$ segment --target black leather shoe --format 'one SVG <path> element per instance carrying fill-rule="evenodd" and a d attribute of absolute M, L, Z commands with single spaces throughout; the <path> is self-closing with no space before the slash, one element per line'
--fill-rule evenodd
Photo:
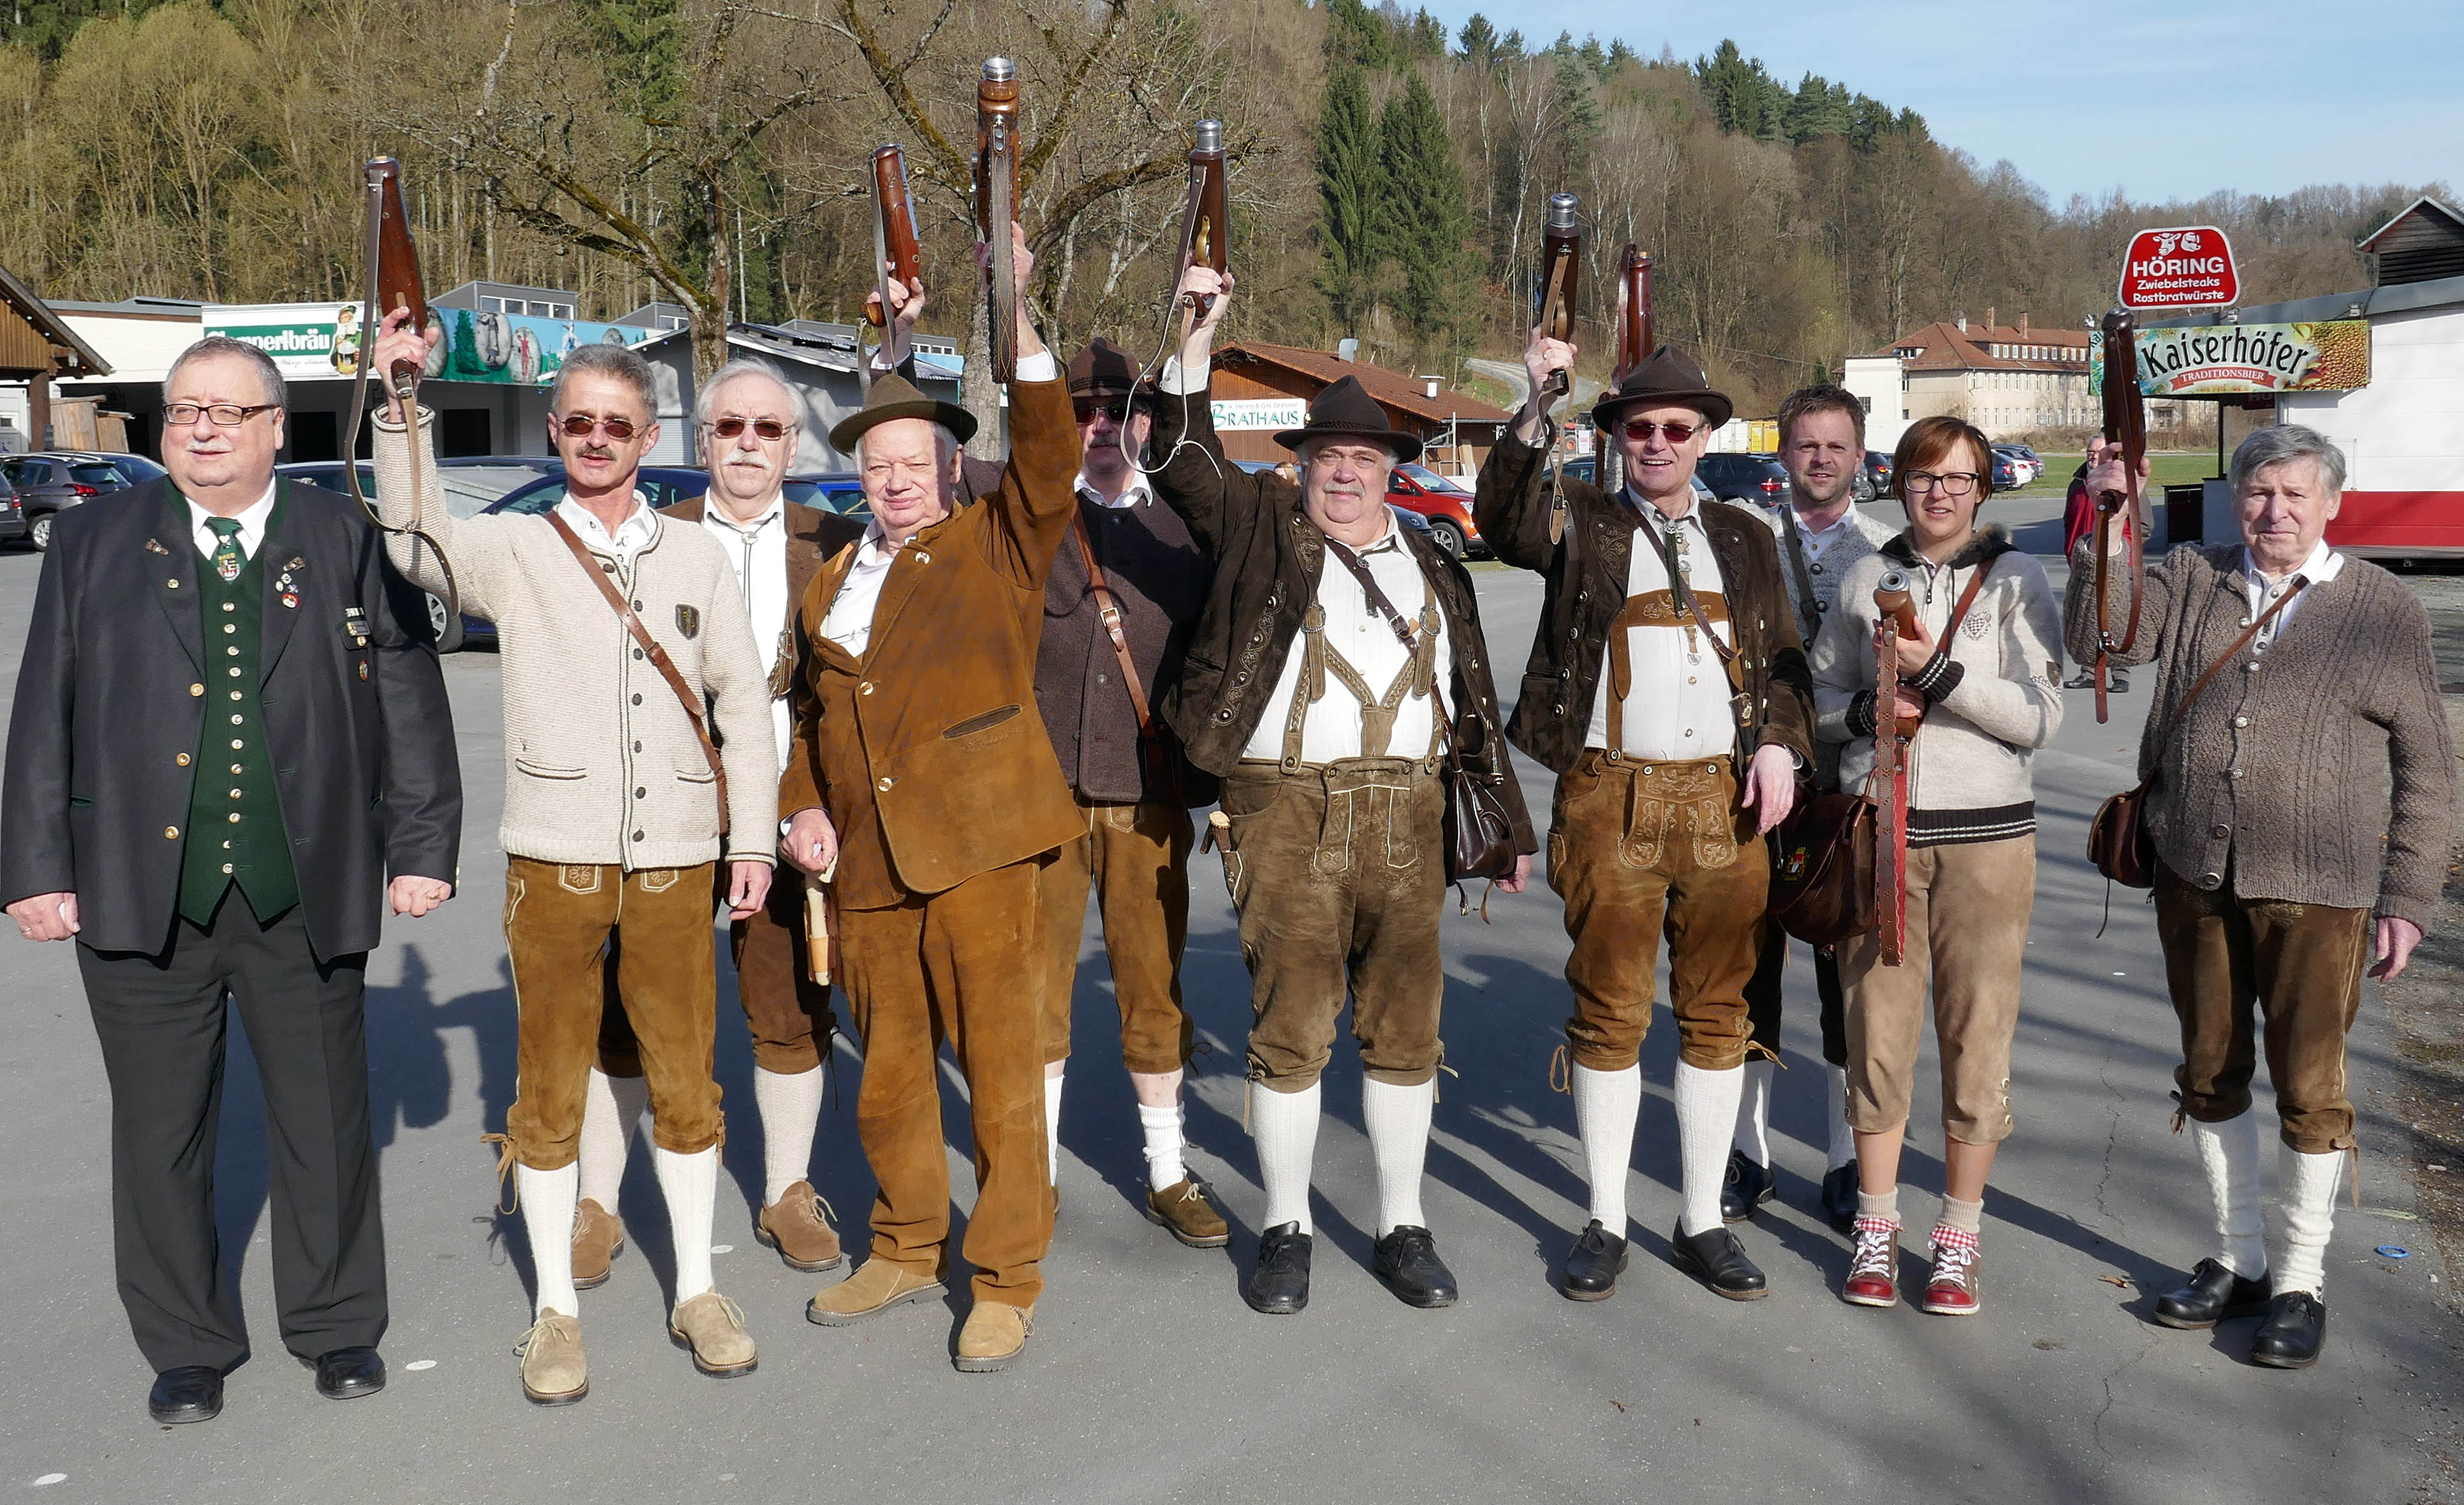
<path fill-rule="evenodd" d="M 190 1365 L 159 1372 L 149 1393 L 148 1409 L 153 1422 L 165 1425 L 181 1425 L 213 1420 L 222 1408 L 224 1374 L 213 1366 Z"/>
<path fill-rule="evenodd" d="M 1608 1231 L 1596 1218 L 1588 1225 L 1568 1254 L 1560 1286 L 1561 1293 L 1571 1300 L 1600 1301 L 1614 1294 L 1617 1275 L 1626 1269 L 1630 1252 L 1627 1239 Z"/>
<path fill-rule="evenodd" d="M 2200 1260 L 2183 1287 L 2158 1296 L 2153 1313 L 2157 1323 L 2181 1330 L 2211 1330 L 2220 1320 L 2255 1316 L 2269 1307 L 2269 1282 L 2264 1274 L 2256 1278 L 2241 1277 L 2213 1258 Z"/>
<path fill-rule="evenodd" d="M 1405 1225 L 1395 1228 L 1375 1243 L 1373 1272 L 1405 1303 L 1421 1309 L 1451 1306 L 1460 1296 L 1455 1278 L 1436 1250 L 1433 1235 L 1426 1228 Z"/>
<path fill-rule="evenodd" d="M 1775 1179 L 1771 1167 L 1757 1164 L 1742 1151 L 1732 1149 L 1727 1164 L 1721 1198 L 1721 1210 L 1724 1223 L 1731 1225 L 1749 1220 L 1760 1205 L 1771 1200 L 1775 1192 Z"/>
<path fill-rule="evenodd" d="M 1846 1231 L 1852 1228 L 1858 1213 L 1859 1175 L 1858 1161 L 1852 1159 L 1838 1169 L 1826 1172 L 1821 1183 L 1820 1208 L 1825 1219 L 1837 1229 Z"/>
<path fill-rule="evenodd" d="M 1288 1315 L 1300 1312 L 1308 1305 L 1312 1236 L 1302 1231 L 1295 1221 L 1266 1228 L 1261 1236 L 1258 1263 L 1243 1290 L 1244 1298 L 1254 1311 L 1268 1315 Z"/>
<path fill-rule="evenodd" d="M 2324 1304 L 2305 1291 L 2277 1295 L 2268 1303 L 2266 1318 L 2257 1329 L 2252 1343 L 2252 1361 L 2258 1365 L 2288 1369 L 2308 1367 L 2316 1361 L 2322 1345 L 2326 1323 Z"/>
<path fill-rule="evenodd" d="M 2117 673 L 2109 675 L 2108 686 L 2109 693 L 2116 694 L 2128 693 L 2129 683 L 2126 675 Z"/>
<path fill-rule="evenodd" d="M 372 1395 L 385 1387 L 386 1368 L 376 1349 L 369 1346 L 351 1346 L 331 1351 L 319 1357 L 316 1363 L 316 1389 L 327 1399 L 345 1400 Z"/>
<path fill-rule="evenodd" d="M 1769 1294 L 1765 1275 L 1747 1256 L 1738 1239 L 1722 1226 L 1689 1237 L 1682 1232 L 1682 1227 L 1671 1234 L 1672 1253 L 1678 1268 L 1698 1277 L 1717 1295 L 1738 1301 L 1760 1299 Z"/>

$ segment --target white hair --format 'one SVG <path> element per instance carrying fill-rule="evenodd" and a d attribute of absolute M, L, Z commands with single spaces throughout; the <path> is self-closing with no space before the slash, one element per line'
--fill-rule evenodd
<path fill-rule="evenodd" d="M 2322 491 L 2330 495 L 2341 495 L 2346 475 L 2345 459 L 2340 448 L 2313 428 L 2299 425 L 2277 425 L 2256 429 L 2237 446 L 2229 466 L 2229 484 L 2235 497 L 2245 493 L 2261 468 L 2304 457 L 2313 460 Z"/>
<path fill-rule="evenodd" d="M 694 407 L 693 421 L 697 428 L 710 422 L 716 406 L 717 395 L 725 386 L 741 378 L 758 377 L 773 383 L 787 399 L 790 420 L 800 429 L 807 426 L 808 413 L 803 396 L 786 379 L 783 373 L 774 363 L 759 357 L 739 356 L 729 360 L 714 371 L 708 380 L 701 385 Z"/>

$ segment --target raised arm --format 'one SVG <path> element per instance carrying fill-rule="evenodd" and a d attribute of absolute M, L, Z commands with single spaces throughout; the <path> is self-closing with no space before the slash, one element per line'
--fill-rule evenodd
<path fill-rule="evenodd" d="M 443 597 L 448 593 L 446 577 L 436 554 L 442 550 L 463 610 L 493 621 L 511 563 L 507 519 L 483 517 L 458 520 L 451 516 L 435 459 L 433 411 L 418 408 L 414 432 L 398 399 L 389 399 L 386 409 L 372 417 L 371 456 L 376 478 L 372 502 L 388 527 L 414 529 L 426 539 L 394 532 L 385 534 L 386 552 L 396 568 L 421 588 Z M 385 316 L 371 359 L 377 371 L 389 370 L 398 361 L 419 369 L 432 339 L 408 326 L 408 310 L 399 309 Z"/>
<path fill-rule="evenodd" d="M 996 571 L 1039 598 L 1076 509 L 1074 482 L 1080 457 L 1067 392 L 1054 358 L 1040 338 L 1028 309 L 1025 293 L 1033 261 L 1022 229 L 1013 224 L 1010 251 L 1015 262 L 1016 372 L 1010 387 L 1011 453 L 998 487 L 980 498 L 987 514 L 979 534 Z M 979 244 L 978 261 L 985 264 L 992 252 Z"/>
<path fill-rule="evenodd" d="M 1199 263 L 1185 271 L 1179 288 L 1184 297 L 1213 299 L 1204 316 L 1192 318 L 1196 307 L 1184 314 L 1185 327 L 1180 350 L 1163 367 L 1149 449 L 1162 458 L 1151 477 L 1160 498 L 1186 520 L 1200 550 L 1220 559 L 1233 518 L 1249 515 L 1268 505 L 1267 477 L 1243 471 L 1226 458 L 1211 421 L 1211 343 L 1228 306 L 1237 279 Z M 1277 499 L 1287 506 L 1288 495 Z"/>
<path fill-rule="evenodd" d="M 1477 478 L 1474 515 L 1480 533 L 1501 561 L 1518 567 L 1545 571 L 1553 565 L 1560 544 L 1550 537 L 1552 509 L 1547 491 L 1549 446 L 1556 434 L 1545 393 L 1549 378 L 1554 371 L 1571 370 L 1576 347 L 1548 337 L 1535 327 L 1525 354 L 1529 391 L 1511 431 L 1491 450 Z"/>
<path fill-rule="evenodd" d="M 2070 573 L 2063 603 L 2062 640 L 2069 656 L 2083 665 L 2098 658 L 2101 645 L 2096 590 L 2095 534 L 2092 525 L 2070 553 Z M 2145 594 L 2141 604 L 2139 631 L 2128 652 L 2111 653 L 2109 662 L 2122 666 L 2142 665 L 2159 656 L 2159 624 L 2167 619 L 2175 573 L 2160 562 L 2144 569 Z M 2108 529 L 2104 600 L 2107 628 L 2118 644 L 2126 633 L 2130 616 L 2132 582 L 2128 563 L 2126 513 Z M 2125 476 L 2120 446 L 2098 443 L 2091 447 L 2085 484 L 2090 494 L 2123 488 Z M 2144 488 L 2149 470 L 2143 460 L 2138 479 Z"/>

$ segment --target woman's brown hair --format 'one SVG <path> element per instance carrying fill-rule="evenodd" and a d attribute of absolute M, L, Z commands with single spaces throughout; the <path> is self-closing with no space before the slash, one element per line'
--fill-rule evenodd
<path fill-rule="evenodd" d="M 1979 468 L 1977 495 L 1980 502 L 1992 494 L 1993 451 L 1980 429 L 1953 415 L 1934 415 L 1916 421 L 1903 434 L 1894 454 L 1890 496 L 1906 503 L 1907 498 L 1903 477 L 1912 469 L 1932 470 L 1944 461 L 1956 444 L 1965 441 L 1971 446 Z"/>

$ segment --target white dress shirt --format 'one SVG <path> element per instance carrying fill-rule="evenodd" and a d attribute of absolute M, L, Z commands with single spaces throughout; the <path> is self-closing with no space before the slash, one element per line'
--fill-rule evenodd
<path fill-rule="evenodd" d="M 822 624 L 822 634 L 860 659 L 868 650 L 874 613 L 889 570 L 896 556 L 897 548 L 890 544 L 876 524 L 857 545 L 854 559 Z"/>
<path fill-rule="evenodd" d="M 2242 565 L 2247 609 L 2246 625 L 2285 596 L 2294 576 L 2304 576 L 2313 589 L 2334 579 L 2343 566 L 2346 557 L 2330 549 L 2321 539 L 2301 564 L 2279 579 L 2263 575 L 2248 548 L 2244 548 Z M 2262 653 L 2281 635 L 2301 607 L 2301 597 L 2296 597 L 2254 638 L 2254 650 Z"/>
<path fill-rule="evenodd" d="M 630 569 L 636 555 L 655 538 L 656 520 L 644 496 L 638 489 L 632 496 L 632 508 L 611 535 L 594 513 L 583 507 L 567 491 L 554 509 L 584 542 L 615 556 L 621 567 Z"/>
<path fill-rule="evenodd" d="M 1325 560 L 1315 602 L 1324 612 L 1326 644 L 1351 663 L 1375 697 L 1382 697 L 1409 659 L 1408 652 L 1350 570 L 1331 555 Z M 1309 707 L 1302 739 L 1302 761 L 1313 764 L 1364 756 L 1361 703 L 1332 673 L 1327 675 L 1325 697 Z M 1419 610 L 1433 596 L 1390 511 L 1380 540 L 1355 552 L 1396 609 L 1417 628 Z M 1441 609 L 1432 697 L 1406 694 L 1397 710 L 1385 756 L 1419 760 L 1428 753 L 1433 734 L 1432 700 L 1442 706 L 1452 675 L 1452 646 Z M 1293 697 L 1300 692 L 1306 633 L 1296 633 L 1266 712 L 1242 755 L 1246 760 L 1280 761 Z"/>
<path fill-rule="evenodd" d="M 1127 510 L 1142 505 L 1154 505 L 1155 496 L 1146 476 L 1133 472 L 1130 482 L 1118 498 L 1108 498 L 1088 478 L 1083 471 L 1075 477 L 1074 488 L 1078 495 L 1102 506 L 1115 510 Z"/>
<path fill-rule="evenodd" d="M 792 605 L 788 598 L 786 524 L 781 495 L 774 495 L 761 514 L 749 524 L 737 524 L 722 512 L 715 497 L 706 497 L 702 522 L 705 530 L 720 542 L 737 573 L 740 591 L 746 603 L 754 640 L 766 671 L 774 671 Z M 788 697 L 773 697 L 772 714 L 782 767 L 792 741 L 792 715 Z"/>
<path fill-rule="evenodd" d="M 1626 629 L 1632 679 L 1621 712 L 1622 753 L 1653 763 L 1710 759 L 1736 751 L 1735 715 L 1727 673 L 1717 652 L 1696 628 L 1639 626 Z M 1672 524 L 1654 507 L 1628 492 L 1623 499 L 1640 513 L 1640 528 L 1630 551 L 1627 598 L 1670 588 L 1667 571 L 1651 535 L 1680 530 L 1688 541 L 1684 558 L 1688 587 L 1705 599 L 1723 594 L 1723 580 L 1703 521 L 1700 498 L 1689 499 L 1687 512 Z M 1614 679 L 1605 653 L 1585 742 L 1595 749 L 1608 747 L 1608 713 Z M 1734 645 L 1733 624 L 1718 620 L 1711 627 L 1723 644 Z"/>
<path fill-rule="evenodd" d="M 267 490 L 259 499 L 235 516 L 240 525 L 235 538 L 243 558 L 252 558 L 261 542 L 275 498 L 278 482 L 270 481 Z M 187 500 L 192 526 L 192 535 L 202 557 L 209 559 L 220 548 L 220 540 L 208 521 L 215 516 L 192 500 Z"/>

